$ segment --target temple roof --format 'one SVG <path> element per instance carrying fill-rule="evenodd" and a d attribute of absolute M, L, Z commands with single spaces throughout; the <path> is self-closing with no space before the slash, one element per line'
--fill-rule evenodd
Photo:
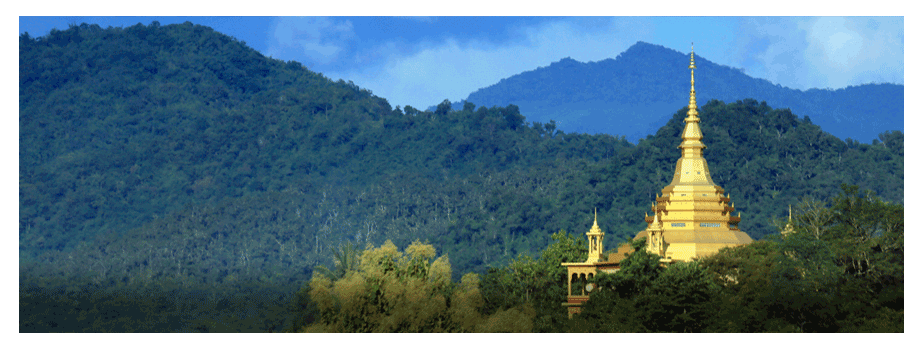
<path fill-rule="evenodd" d="M 680 243 L 716 243 L 739 244 L 747 244 L 753 241 L 746 233 L 738 230 L 711 230 L 703 229 L 701 230 L 666 230 L 663 234 L 663 240 L 665 244 Z M 634 240 L 650 236 L 647 230 L 642 230 L 635 235 Z"/>
<path fill-rule="evenodd" d="M 619 263 L 628 257 L 626 256 L 634 252 L 634 250 L 630 243 L 623 243 L 618 246 L 617 250 L 611 251 L 608 253 L 608 257 L 607 262 L 614 263 Z"/>

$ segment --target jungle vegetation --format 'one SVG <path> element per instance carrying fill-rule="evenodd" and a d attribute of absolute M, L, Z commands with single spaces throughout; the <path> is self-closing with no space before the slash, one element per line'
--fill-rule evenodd
<path fill-rule="evenodd" d="M 644 228 L 642 216 L 656 192 L 671 180 L 685 110 L 682 105 L 664 126 L 635 145 L 621 137 L 567 133 L 548 123 L 529 122 L 515 105 L 488 108 L 468 103 L 454 112 L 447 100 L 432 112 L 397 106 L 350 82 L 333 81 L 296 63 L 267 58 L 235 39 L 193 23 L 165 26 L 155 23 L 110 29 L 81 23 L 36 39 L 25 33 L 19 37 L 19 153 L 20 331 L 290 331 L 309 330 L 464 331 L 493 330 L 548 331 L 579 328 L 560 319 L 559 262 L 578 260 L 582 242 L 561 232 L 587 232 L 594 207 L 611 248 Z M 809 199 L 816 209 L 835 201 L 843 183 L 874 191 L 902 222 L 903 182 L 903 133 L 887 131 L 871 144 L 840 140 L 792 112 L 749 99 L 729 103 L 713 100 L 699 108 L 707 158 L 714 180 L 729 192 L 744 217 L 740 227 L 760 243 L 725 254 L 763 254 L 766 260 L 793 249 L 774 237 L 773 218 L 786 217 L 786 206 Z M 771 315 L 756 326 L 724 325 L 723 330 L 862 330 L 877 324 L 886 331 L 902 317 L 902 226 L 864 230 L 861 252 L 838 247 L 849 235 L 833 220 L 814 224 L 832 233 L 798 243 L 825 247 L 820 264 L 832 277 L 855 281 L 835 287 L 861 288 L 868 297 L 853 304 L 845 303 L 820 326 Z M 395 315 L 393 306 L 437 296 L 426 319 L 414 320 Z M 799 258 L 770 271 L 786 278 L 809 259 Z M 389 278 L 417 286 L 414 290 L 384 288 L 397 294 L 379 294 Z M 343 312 L 369 312 L 378 323 L 360 324 Z M 875 216 L 847 216 L 850 227 L 870 226 Z M 364 256 L 393 259 L 391 270 L 367 261 Z M 707 331 L 682 322 L 670 330 Z M 853 323 L 830 326 L 830 322 L 853 314 Z M 321 290 L 344 303 L 333 309 Z M 867 305 L 886 305 L 886 314 L 870 312 Z M 839 288 L 816 300 L 838 300 Z M 502 320 L 535 320 L 510 328 Z M 638 320 L 635 330 L 658 330 Z"/>

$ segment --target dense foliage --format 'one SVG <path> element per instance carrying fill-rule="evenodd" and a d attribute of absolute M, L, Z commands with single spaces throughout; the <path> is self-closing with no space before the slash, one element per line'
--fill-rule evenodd
<path fill-rule="evenodd" d="M 190 23 L 162 27 L 155 23 L 124 28 L 105 28 L 84 24 L 38 38 L 20 35 L 20 195 L 19 218 L 21 313 L 23 329 L 52 330 L 41 318 L 47 304 L 62 309 L 74 303 L 122 305 L 124 291 L 138 290 L 190 298 L 207 295 L 207 302 L 188 303 L 203 310 L 172 309 L 171 319 L 186 321 L 147 323 L 134 330 L 299 330 L 305 319 L 293 320 L 283 313 L 312 313 L 316 308 L 305 293 L 296 293 L 318 265 L 330 266 L 329 279 L 345 276 L 346 270 L 333 265 L 342 244 L 379 246 L 389 240 L 402 248 L 417 240 L 430 242 L 439 254 L 451 257 L 454 282 L 469 272 L 483 273 L 485 286 L 530 276 L 532 284 L 510 287 L 515 300 L 535 300 L 535 317 L 545 317 L 554 297 L 532 294 L 553 285 L 561 272 L 551 261 L 574 258 L 576 242 L 546 258 L 540 252 L 563 239 L 552 234 L 561 230 L 585 232 L 595 207 L 612 247 L 644 227 L 642 215 L 653 195 L 671 180 L 685 109 L 679 110 L 658 133 L 634 145 L 613 136 L 564 133 L 553 123 L 529 123 L 516 106 L 482 108 L 469 103 L 452 112 L 447 101 L 433 112 L 394 106 L 349 82 L 334 82 L 297 64 L 267 58 L 234 39 Z M 806 194 L 825 201 L 841 182 L 872 189 L 894 204 L 903 202 L 903 134 L 885 133 L 873 145 L 840 141 L 804 119 L 750 100 L 727 104 L 714 100 L 701 108 L 702 128 L 709 149 L 705 151 L 715 181 L 728 190 L 744 214 L 741 228 L 757 239 L 772 233 L 771 218 L 783 215 L 783 208 Z M 273 291 L 260 308 L 289 311 L 262 313 L 263 321 L 237 328 L 200 324 L 207 314 L 221 319 L 236 300 L 256 303 L 246 297 L 256 290 Z M 483 316 L 509 307 L 484 289 Z M 508 268 L 541 260 L 548 266 L 541 269 Z"/>
<path fill-rule="evenodd" d="M 580 314 L 548 331 L 609 332 L 904 332 L 903 205 L 884 202 L 870 191 L 859 191 L 856 186 L 842 185 L 839 194 L 827 202 L 806 198 L 796 205 L 789 231 L 746 246 L 722 249 L 718 254 L 692 262 L 680 262 L 663 267 L 657 257 L 641 249 L 624 260 L 618 273 L 598 275 L 592 282 L 599 284 Z M 557 307 L 556 318 L 564 318 L 565 308 Z M 565 293 L 551 291 L 560 301 Z M 524 278 L 507 284 L 526 284 Z"/>
<path fill-rule="evenodd" d="M 478 284 L 476 274 L 467 274 L 459 285 L 445 281 L 447 261 L 430 262 L 435 253 L 431 246 L 413 243 L 403 255 L 389 242 L 380 248 L 369 247 L 362 255 L 362 266 L 335 281 L 316 274 L 309 287 L 311 298 L 322 307 L 322 320 L 308 327 L 307 331 L 399 331 L 422 332 L 465 331 L 602 332 L 904 332 L 903 205 L 886 203 L 869 191 L 860 192 L 856 186 L 841 185 L 841 192 L 828 203 L 806 198 L 799 202 L 792 220 L 784 222 L 785 228 L 767 239 L 744 246 L 722 249 L 715 255 L 689 262 L 661 263 L 659 256 L 646 252 L 643 239 L 633 242 L 634 252 L 622 261 L 618 273 L 598 275 L 588 281 L 597 285 L 581 313 L 570 319 L 561 303 L 566 295 L 566 269 L 559 263 L 585 260 L 585 244 L 562 231 L 554 235 L 555 242 L 546 248 L 538 260 L 524 255 L 501 268 L 491 269 Z M 492 328 L 485 328 L 477 323 L 487 319 L 504 319 L 488 323 Z"/>
<path fill-rule="evenodd" d="M 484 302 L 479 291 L 478 275 L 472 273 L 465 275 L 458 284 L 451 282 L 451 267 L 447 257 L 443 256 L 433 261 L 435 250 L 432 246 L 414 242 L 402 253 L 389 240 L 378 248 L 369 247 L 361 256 L 361 264 L 334 281 L 322 274 L 315 275 L 309 285 L 310 298 L 320 307 L 320 320 L 304 329 L 308 332 L 530 332 L 533 313 L 527 308 L 495 313 L 490 317 L 481 316 L 479 310 Z"/>
<path fill-rule="evenodd" d="M 493 85 L 471 93 L 465 101 L 486 106 L 515 104 L 533 121 L 545 122 L 556 119 L 560 128 L 570 131 L 624 135 L 632 142 L 656 132 L 676 107 L 687 103 L 689 86 L 688 55 L 659 45 L 637 42 L 615 58 L 583 63 L 568 58 L 506 78 Z M 699 101 L 719 100 L 733 101 L 751 98 L 776 106 L 785 106 L 800 115 L 808 115 L 826 131 L 842 139 L 850 138 L 870 143 L 882 132 L 904 130 L 904 86 L 886 83 L 851 86 L 841 89 L 812 89 L 804 91 L 783 87 L 763 79 L 750 77 L 742 70 L 716 64 L 696 54 L 696 88 Z M 459 110 L 462 104 L 456 103 L 454 107 Z"/>

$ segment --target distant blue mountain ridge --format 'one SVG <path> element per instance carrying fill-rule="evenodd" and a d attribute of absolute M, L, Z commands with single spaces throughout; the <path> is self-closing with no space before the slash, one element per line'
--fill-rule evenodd
<path fill-rule="evenodd" d="M 506 78 L 493 85 L 477 90 L 461 102 L 452 103 L 452 109 L 461 110 L 464 100 L 485 107 L 517 105 L 528 121 L 546 123 L 553 119 L 560 131 L 625 136 L 628 141 L 635 143 L 640 139 L 656 133 L 676 111 L 687 105 L 690 82 L 688 55 L 659 45 L 638 42 L 613 59 L 583 63 L 568 57 L 552 64 Z M 806 91 L 789 88 L 747 75 L 740 69 L 716 64 L 696 54 L 695 86 L 699 107 L 712 99 L 733 102 L 750 98 L 765 102 L 773 108 L 787 108 L 800 117 L 807 117 L 825 131 L 841 139 L 850 139 L 869 144 L 885 131 L 904 130 L 904 85 L 888 83 L 851 86 L 840 89 L 810 89 Z"/>

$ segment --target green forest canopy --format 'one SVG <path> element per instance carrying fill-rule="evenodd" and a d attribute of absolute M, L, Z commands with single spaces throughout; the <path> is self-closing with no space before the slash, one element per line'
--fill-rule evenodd
<path fill-rule="evenodd" d="M 642 212 L 672 174 L 685 110 L 680 108 L 665 126 L 634 146 L 621 137 L 565 133 L 552 123 L 529 123 L 516 106 L 486 108 L 467 103 L 461 111 L 450 111 L 447 101 L 433 112 L 395 106 L 350 82 L 335 82 L 296 63 L 270 59 L 230 37 L 190 23 L 162 27 L 156 24 L 107 29 L 84 24 L 38 38 L 20 35 L 20 279 L 75 286 L 78 281 L 117 288 L 140 285 L 162 288 L 203 286 L 214 291 L 234 290 L 249 281 L 285 290 L 297 289 L 318 264 L 330 265 L 333 250 L 344 242 L 379 245 L 389 240 L 401 248 L 416 240 L 426 241 L 452 260 L 454 281 L 466 274 L 503 266 L 520 254 L 536 256 L 552 242 L 551 233 L 564 229 L 576 233 L 587 231 L 593 207 L 612 247 L 643 228 Z M 784 216 L 787 205 L 808 197 L 827 201 L 843 182 L 873 190 L 890 203 L 903 202 L 903 134 L 886 132 L 872 145 L 834 138 L 804 118 L 750 99 L 731 103 L 711 100 L 700 109 L 707 158 L 715 181 L 729 192 L 744 218 L 740 228 L 757 239 L 776 232 L 770 219 Z"/>

